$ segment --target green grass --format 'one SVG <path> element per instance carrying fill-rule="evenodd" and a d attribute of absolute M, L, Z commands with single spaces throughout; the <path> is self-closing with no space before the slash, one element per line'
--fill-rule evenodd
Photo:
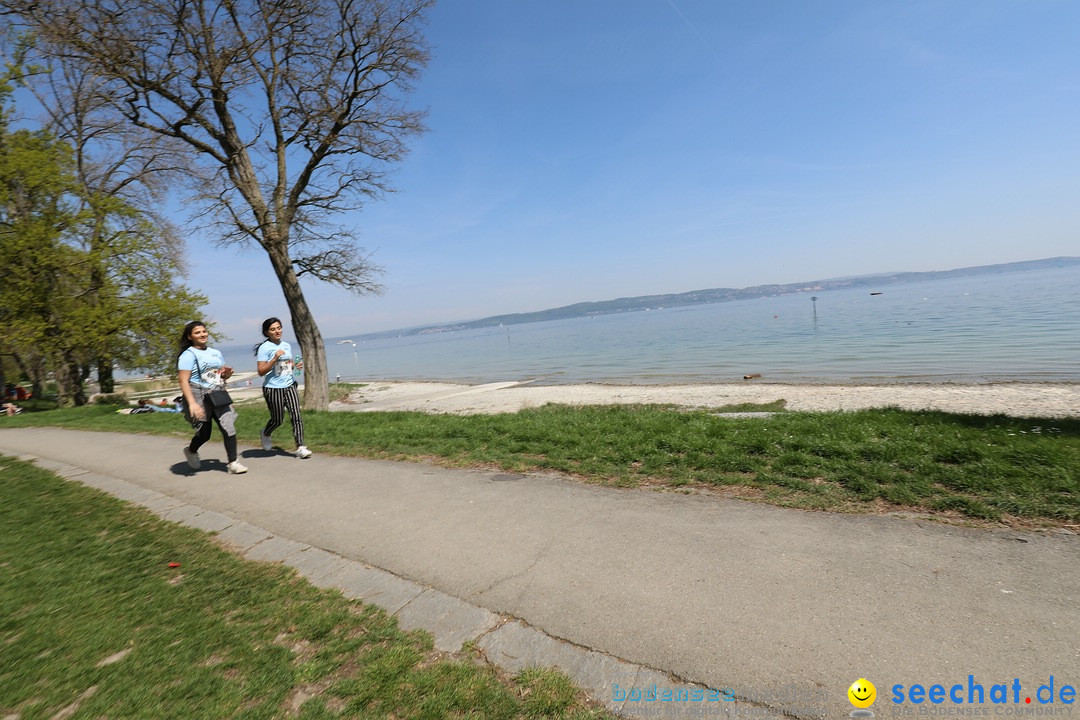
<path fill-rule="evenodd" d="M 45 396 L 41 398 L 33 398 L 25 400 L 20 400 L 12 401 L 25 413 L 29 412 L 31 413 L 52 410 L 56 409 L 56 400 L 55 396 Z"/>
<path fill-rule="evenodd" d="M 434 652 L 428 634 L 402 631 L 382 610 L 346 599 L 336 592 L 316 589 L 283 566 L 248 562 L 220 549 L 204 533 L 160 520 L 147 512 L 14 459 L 0 457 L 0 592 L 0 716 L 32 720 L 65 716 L 60 711 L 75 704 L 78 718 L 245 719 L 295 717 L 307 720 L 346 717 L 443 718 L 587 718 L 608 716 L 586 706 L 565 676 L 549 671 L 525 671 L 516 679 L 504 680 L 468 652 L 445 658 Z"/>
<path fill-rule="evenodd" d="M 458 416 L 405 412 L 349 413 L 304 413 L 308 445 L 317 452 L 387 459 L 432 460 L 450 466 L 483 466 L 517 472 L 555 471 L 608 485 L 719 489 L 730 495 L 801 508 L 852 511 L 908 509 L 983 521 L 1016 520 L 1024 523 L 1073 524 L 1080 522 L 1080 421 L 1027 419 L 903 411 L 894 409 L 821 413 L 780 413 L 768 418 L 725 418 L 714 413 L 661 406 L 624 406 L 572 407 L 552 405 L 511 414 Z M 43 424 L 86 429 L 188 434 L 187 426 L 177 415 L 124 416 L 91 407 L 7 418 L 11 425 Z M 242 442 L 257 444 L 258 432 L 267 415 L 260 399 L 241 404 L 238 428 Z M 275 437 L 286 444 L 288 424 Z"/>

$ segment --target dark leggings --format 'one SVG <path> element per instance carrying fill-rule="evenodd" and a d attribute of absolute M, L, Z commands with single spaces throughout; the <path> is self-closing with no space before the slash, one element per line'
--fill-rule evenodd
<path fill-rule="evenodd" d="M 210 402 L 208 397 L 204 397 L 202 403 L 206 420 L 194 423 L 196 431 L 189 445 L 189 449 L 193 452 L 198 452 L 198 449 L 210 439 L 212 432 L 211 416 L 217 424 L 223 436 L 223 441 L 229 462 L 235 462 L 238 457 L 236 432 L 229 434 L 220 417 L 231 410 L 232 405 L 221 408 L 215 408 Z"/>
<path fill-rule="evenodd" d="M 295 441 L 298 447 L 304 445 L 304 433 L 303 424 L 300 412 L 300 403 L 297 391 L 295 383 L 287 388 L 273 388 L 264 386 L 263 395 L 270 412 L 270 418 L 263 430 L 263 434 L 268 436 L 282 424 L 286 409 L 289 414 Z"/>

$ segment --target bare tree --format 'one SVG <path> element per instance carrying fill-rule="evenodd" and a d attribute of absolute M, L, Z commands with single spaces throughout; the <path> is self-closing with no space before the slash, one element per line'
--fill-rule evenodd
<path fill-rule="evenodd" d="M 358 294 L 381 291 L 374 279 L 380 271 L 360 247 L 350 229 L 331 225 L 334 214 L 357 208 L 388 190 L 387 171 L 407 153 L 407 140 L 422 130 L 423 113 L 406 107 L 406 95 L 429 57 L 421 30 L 424 14 L 434 0 L 0 0 L 0 9 L 21 19 L 42 39 L 50 54 L 77 64 L 102 82 L 101 92 L 132 125 L 150 133 L 179 140 L 193 150 L 200 170 L 194 189 L 210 219 L 222 227 L 221 243 L 258 243 L 267 254 L 290 309 L 293 326 L 305 354 L 306 408 L 325 409 L 328 404 L 327 369 L 322 337 L 299 284 L 302 276 L 336 284 Z"/>

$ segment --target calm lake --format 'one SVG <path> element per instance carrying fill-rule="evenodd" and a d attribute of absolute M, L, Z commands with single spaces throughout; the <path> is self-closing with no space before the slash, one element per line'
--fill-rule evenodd
<path fill-rule="evenodd" d="M 330 375 L 350 380 L 430 380 L 480 382 L 535 379 L 547 384 L 590 382 L 627 383 L 740 382 L 744 374 L 761 373 L 760 382 L 978 382 L 1001 381 L 1080 382 L 1080 266 L 956 279 L 947 279 L 829 291 L 790 295 L 680 308 L 659 308 L 638 312 L 366 341 L 358 340 L 355 347 L 326 339 Z"/>

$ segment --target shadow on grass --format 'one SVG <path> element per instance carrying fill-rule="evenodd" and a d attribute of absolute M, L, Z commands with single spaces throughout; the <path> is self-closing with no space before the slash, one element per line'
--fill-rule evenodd
<path fill-rule="evenodd" d="M 923 418 L 927 420 L 957 425 L 959 427 L 981 430 L 1012 429 L 1029 433 L 1037 427 L 1039 432 L 1053 432 L 1063 437 L 1080 438 L 1080 419 L 1074 418 L 1019 417 L 999 414 L 991 415 L 964 414 L 935 411 L 909 411 L 896 408 L 889 408 L 889 412 L 895 412 Z"/>

